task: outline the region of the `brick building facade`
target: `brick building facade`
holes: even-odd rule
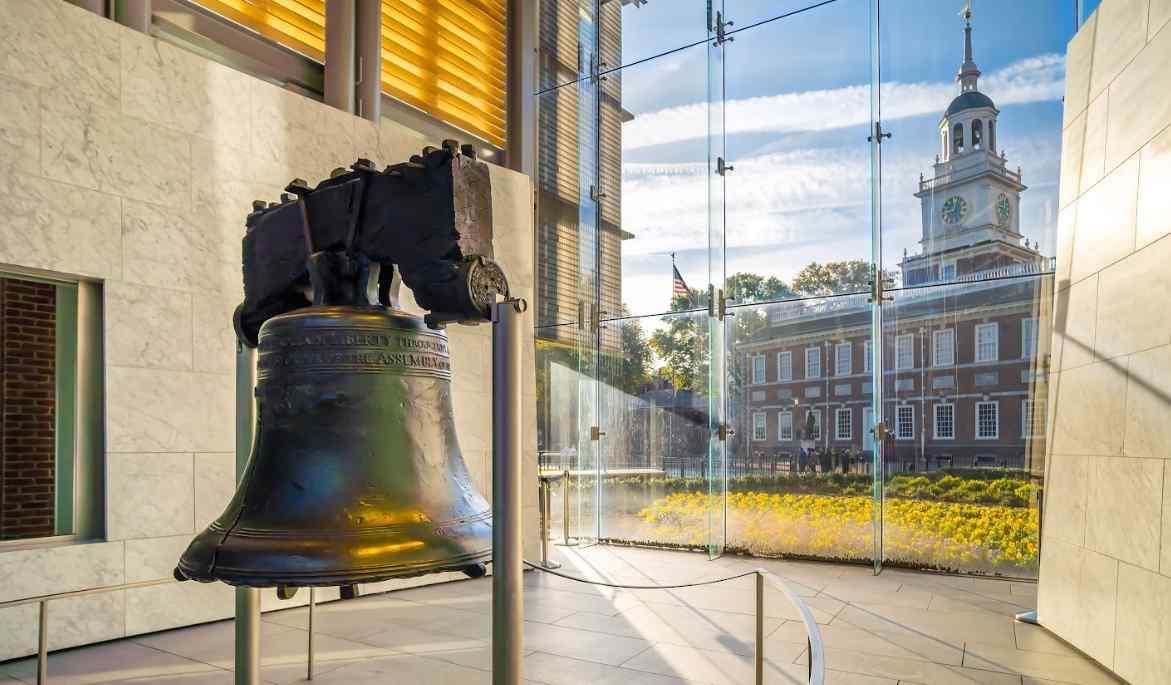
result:
[[[56,438],[56,287],[51,284],[0,277],[0,540],[35,538],[54,535]]]

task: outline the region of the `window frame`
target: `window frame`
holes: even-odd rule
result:
[[[847,376],[852,374],[853,362],[852,347],[852,343],[848,342],[838,343],[834,346],[835,366],[835,376]],[[842,362],[845,361],[845,371],[842,370]],[[843,349],[845,353],[843,357]]]
[[[974,361],[980,363],[994,362],[999,361],[999,326],[998,322],[989,322],[985,323],[976,324],[973,331],[973,345]],[[991,341],[992,353],[990,357],[986,357],[981,354],[981,333],[990,330],[993,332]]]
[[[835,409],[835,426],[834,437],[835,441],[847,441],[852,440],[852,409],[848,407]],[[846,431],[844,436],[841,430],[843,413],[846,418]]]
[[[777,353],[777,376],[779,382],[788,382],[793,380],[792,355],[792,351],[783,351]]]
[[[954,328],[945,328],[932,331],[932,367],[950,367],[956,365],[956,340]],[[949,360],[945,363],[941,363],[940,358],[940,346],[939,341],[945,337],[950,337],[949,353]]]
[[[782,410],[778,412],[778,442],[788,442],[794,439],[793,411],[789,410]],[[786,418],[788,423],[787,430],[787,438],[786,435]]]
[[[896,336],[895,347],[895,370],[909,370],[915,368],[915,357],[914,352],[915,334],[909,333]],[[903,364],[902,356],[903,350],[901,349],[904,341],[908,342],[906,351],[909,355],[910,359],[909,365]]]
[[[817,346],[810,346],[805,348],[805,379],[818,379],[822,378],[822,370],[821,347]],[[816,362],[816,375],[810,374],[811,359]]]
[[[873,340],[868,338],[864,342],[863,346],[864,358],[864,366],[863,373],[871,373],[873,369]]]
[[[754,412],[752,415],[752,442],[762,442],[767,440],[767,415],[763,412]]]
[[[1039,317],[1026,317],[1021,319],[1021,346],[1020,359],[1032,359],[1036,358],[1036,348],[1039,344]],[[1032,340],[1030,345],[1030,336],[1027,331],[1032,330],[1031,336]]]
[[[896,440],[913,440],[915,436],[916,422],[914,407],[912,404],[900,404],[895,406],[895,425],[894,436]],[[905,435],[903,432],[903,409],[907,410],[909,417],[908,423],[909,429]]]
[[[932,414],[933,418],[932,427],[933,439],[938,440],[952,440],[956,439],[956,406],[954,402],[935,402],[933,406]],[[950,411],[950,435],[945,435],[941,434],[939,429],[940,425],[940,410],[947,407]]]
[[[974,438],[977,440],[997,440],[1000,436],[1000,423],[999,400],[983,400],[975,403],[975,409]],[[993,407],[994,425],[994,433],[990,435],[982,434],[981,416],[980,418],[981,407]]]
[[[766,360],[765,356],[761,354],[751,356],[752,385],[758,385],[766,383]],[[759,374],[757,365],[759,361]]]
[[[821,440],[824,436],[824,427],[822,423],[820,408],[811,408],[806,410],[806,416],[812,414],[814,417],[814,421],[817,432],[815,436],[803,436],[803,439],[815,441]]]

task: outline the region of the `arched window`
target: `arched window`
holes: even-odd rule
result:
[[[996,143],[996,137],[995,120],[990,120],[988,123],[988,149],[995,153],[997,152]]]
[[[954,153],[958,154],[964,152],[964,143],[963,124],[958,123],[953,126],[953,144],[952,148]]]
[[[942,158],[945,162],[949,157],[948,131],[945,129],[941,131],[941,152]]]
[[[975,119],[972,123],[971,135],[972,137],[972,149],[977,150],[982,149],[983,139],[983,122],[979,119]]]

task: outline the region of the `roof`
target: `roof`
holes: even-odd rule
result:
[[[962,93],[953,99],[946,111],[945,116],[949,117],[958,112],[969,109],[984,108],[990,108],[995,109],[995,105],[991,98],[984,94],[978,91],[973,90]]]

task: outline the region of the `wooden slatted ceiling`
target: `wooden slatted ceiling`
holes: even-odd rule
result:
[[[194,0],[195,4],[222,16],[255,32],[274,42],[320,62],[324,61],[325,19],[325,0]]]
[[[382,0],[382,88],[385,93],[501,147],[506,144],[507,32],[506,0]]]

